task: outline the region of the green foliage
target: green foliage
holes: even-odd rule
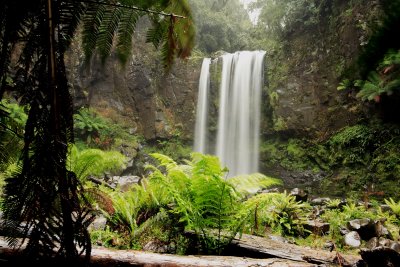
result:
[[[79,150],[73,143],[69,147],[68,159],[67,164],[68,170],[74,172],[81,181],[87,181],[88,176],[93,176],[98,177],[103,176],[106,172],[113,174],[117,173],[126,167],[127,158],[124,155],[117,151],[105,151],[98,149],[89,149]]]
[[[267,226],[271,227],[273,231],[282,235],[288,235],[293,236],[304,235],[306,231],[303,226],[310,212],[311,207],[308,203],[296,201],[294,196],[291,196],[285,193],[267,193],[261,194],[252,197],[243,203],[242,210],[238,217],[244,217],[246,218],[244,226],[245,231],[250,231],[248,232],[264,235]]]
[[[394,198],[390,198],[388,199],[384,199],[385,203],[389,206],[394,215],[399,219],[400,219],[400,201],[397,202],[392,199]]]
[[[238,196],[235,192],[234,188],[223,178],[225,171],[221,169],[218,157],[193,153],[191,162],[182,169],[171,159],[159,154],[152,154],[160,163],[159,167],[166,168],[167,173],[164,175],[158,168],[150,167],[155,171],[151,174],[150,179],[154,179],[167,189],[173,198],[176,205],[172,212],[176,214],[180,217],[179,221],[185,224],[188,230],[194,230],[201,241],[201,244],[204,250],[209,253],[214,250],[217,253],[221,253],[222,249],[230,242],[236,233],[235,228],[231,229],[232,220],[231,219],[238,206]],[[228,235],[224,236],[223,230],[228,230]]]
[[[184,164],[178,164],[171,158],[158,152],[150,155],[157,161],[157,165],[148,165],[149,177],[142,179],[140,184],[134,186],[131,191],[122,193],[118,192],[111,192],[110,195],[113,201],[114,212],[106,214],[113,228],[123,233],[135,244],[144,242],[144,238],[148,243],[150,237],[146,238],[142,236],[157,234],[153,238],[158,242],[165,242],[169,240],[175,244],[175,250],[183,252],[187,241],[184,237],[184,231],[194,231],[199,239],[201,248],[204,253],[221,253],[224,248],[240,230],[244,219],[236,216],[241,206],[240,200],[248,195],[243,185],[248,185],[250,189],[266,187],[279,184],[278,180],[257,174],[233,178],[225,180],[226,170],[221,168],[218,157],[196,153],[191,153],[191,160],[186,160]],[[159,235],[161,228],[165,235]],[[235,190],[237,185],[239,190]]]
[[[362,205],[358,205],[354,202],[350,202],[341,209],[334,209],[326,210],[324,214],[320,217],[326,222],[330,223],[330,228],[329,235],[332,240],[335,240],[335,244],[342,246],[344,245],[343,238],[342,234],[340,233],[340,229],[347,226],[348,222],[355,219],[362,219],[366,218],[374,220],[385,218],[389,218],[389,215],[381,212],[374,209],[367,209]],[[387,224],[390,225],[390,223]]]
[[[90,232],[91,240],[93,244],[100,245],[104,247],[110,247],[114,248],[125,249],[130,248],[124,244],[124,240],[122,236],[117,232],[112,230],[108,227],[107,226],[105,230],[94,230]]]
[[[169,69],[172,65],[175,57],[184,58],[189,56],[193,45],[195,32],[191,18],[191,11],[187,1],[173,1],[175,2],[154,0],[149,1],[125,0],[120,3],[124,6],[116,5],[109,7],[93,2],[88,4],[86,11],[83,17],[83,38],[82,42],[86,57],[89,61],[95,52],[97,51],[104,64],[106,58],[111,54],[114,44],[116,48],[116,52],[122,63],[126,63],[130,57],[132,50],[132,38],[139,18],[145,16],[150,19],[152,26],[148,31],[147,36],[147,42],[152,43],[156,48],[161,47],[161,57],[166,68]]]
[[[355,86],[361,88],[357,95],[357,96],[363,100],[374,100],[379,102],[379,98],[376,98],[384,94],[392,95],[394,90],[398,90],[400,87],[400,79],[396,78],[393,80],[387,81],[376,72],[374,71],[369,73],[367,80],[359,80],[355,81]]]
[[[295,139],[294,138],[288,140],[270,139],[262,144],[261,153],[262,162],[269,168],[275,165],[278,165],[286,169],[299,171],[304,170],[325,170],[327,167],[324,161],[318,159],[317,153],[322,154],[326,149],[322,151],[322,148],[305,140]]]
[[[186,144],[178,137],[175,137],[168,140],[157,140],[155,144],[148,144],[143,148],[144,153],[148,154],[157,153],[161,154],[168,155],[174,160],[177,161],[181,161],[185,159],[189,159],[190,157],[190,153],[192,152],[192,148],[190,145]]]
[[[348,79],[344,79],[344,80],[340,82],[337,88],[337,90],[341,90],[348,89],[352,87],[352,82]]]
[[[400,80],[399,76],[400,72],[400,50],[395,50],[389,49],[382,59],[378,63],[374,70],[369,71],[366,80],[361,79],[355,80],[352,86],[351,80],[346,79],[338,85],[338,90],[347,89],[354,87],[358,89],[357,97],[364,101],[369,101],[373,100],[376,102],[380,102],[381,96],[390,96],[399,92],[400,86]]]
[[[259,25],[266,28],[270,33],[278,36],[297,28],[300,27],[316,25],[320,20],[321,15],[326,5],[326,1],[321,1],[318,3],[312,2],[305,0],[283,0],[279,1],[261,0],[256,0],[250,6],[252,10],[260,10]]]
[[[341,203],[341,200],[339,199],[331,199],[326,203],[326,207],[330,209],[338,209]]]
[[[245,196],[256,192],[262,189],[269,188],[273,186],[281,186],[282,182],[280,179],[269,177],[259,173],[252,174],[246,175],[241,175],[233,177],[227,180],[228,183],[232,184],[236,191]]]
[[[240,1],[236,0],[227,1],[225,4],[218,4],[218,1],[212,0],[190,0],[189,2],[192,8],[193,12],[194,21],[196,25],[196,45],[198,49],[206,53],[211,53],[222,50],[224,51],[231,52],[242,50],[249,45],[249,32],[252,27],[250,20],[246,11]]]
[[[339,164],[367,164],[370,159],[370,155],[366,153],[370,148],[372,149],[375,144],[375,134],[374,129],[366,125],[357,125],[346,127],[330,138],[328,142],[328,146],[333,150],[338,152],[331,155],[331,162],[336,162]]]
[[[20,170],[18,160],[21,155],[21,151],[23,147],[23,142],[22,138],[27,118],[26,108],[15,103],[11,103],[10,101],[4,99],[0,101],[0,198],[2,194],[2,189],[5,184],[5,178],[12,176],[16,172]]]
[[[343,128],[324,141],[319,142],[301,139],[270,139],[262,143],[260,153],[261,161],[266,169],[282,168],[291,171],[303,171],[324,172],[325,177],[319,188],[313,188],[316,194],[325,194],[336,197],[348,196],[355,193],[361,196],[366,187],[373,185],[374,189],[371,198],[382,198],[382,195],[393,197],[397,195],[396,189],[400,184],[397,178],[400,174],[400,130],[398,125],[387,123],[377,120],[373,120],[368,123],[361,123]]]
[[[97,116],[93,110],[85,108],[81,108],[78,113],[74,114],[74,128],[77,132],[78,136],[89,143],[94,139],[100,137],[100,130],[108,128],[107,122],[101,117]]]

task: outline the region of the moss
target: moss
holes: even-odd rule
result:
[[[278,105],[279,101],[279,96],[277,92],[273,91],[271,92],[269,92],[269,102],[272,107],[276,107]]]
[[[399,125],[387,124],[377,120],[367,124],[359,124],[346,127],[332,136],[328,140],[321,142],[315,142],[305,139],[291,139],[285,140],[277,138],[269,140],[263,143],[261,151],[262,162],[266,168],[282,168],[290,172],[310,170],[315,173],[323,171],[328,175],[317,188],[313,188],[318,193],[336,196],[356,195],[360,197],[368,190],[374,189],[369,193],[371,198],[379,198],[398,195],[397,189],[400,185],[400,129]]]
[[[287,125],[285,121],[282,117],[278,117],[277,119],[274,119],[274,124],[273,129],[276,131],[282,131],[287,129]]]

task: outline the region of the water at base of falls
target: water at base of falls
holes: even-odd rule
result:
[[[207,144],[209,108],[210,102],[209,98],[210,92],[210,65],[211,59],[207,58],[203,60],[202,69],[199,82],[199,91],[197,109],[194,150],[198,152],[214,154],[220,158],[223,167],[227,167],[229,171],[228,177],[244,174],[254,173],[258,171],[259,153],[259,144],[261,93],[263,82],[264,61],[265,51],[240,51],[232,54],[225,54],[221,56],[222,62],[222,70],[219,91],[218,118],[216,139],[213,151],[207,151]]]

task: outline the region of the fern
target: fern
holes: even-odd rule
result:
[[[229,179],[228,178],[228,183],[232,184],[237,191],[242,194],[246,196],[247,195],[255,193],[260,190],[263,189],[268,188],[272,186],[278,186],[282,185],[282,181],[279,179],[266,176],[260,173],[255,173],[253,174],[236,176]]]
[[[156,170],[150,176],[151,181],[155,181],[164,187],[171,196],[176,205],[171,212],[179,216],[179,221],[185,223],[186,229],[195,231],[201,241],[202,246],[205,251],[215,251],[219,254],[225,245],[229,243],[235,235],[236,231],[226,234],[225,229],[229,229],[232,223],[232,218],[239,205],[239,200],[232,185],[226,182],[223,176],[225,172],[221,167],[217,157],[209,155],[203,155],[199,153],[194,153],[190,156],[192,158],[188,165],[183,165],[183,168],[179,165],[174,164],[171,159],[156,154],[155,156],[161,160],[161,164],[157,167],[167,167],[166,175]]]
[[[296,235],[304,233],[303,225],[307,217],[307,214],[311,207],[306,203],[296,202],[295,197],[288,195],[285,193],[263,193],[250,198],[244,202],[240,212],[237,214],[237,220],[242,220],[244,230],[249,232],[263,235],[265,227],[267,226],[271,227],[274,231],[278,232],[283,235]]]
[[[115,151],[103,151],[99,149],[87,149],[80,151],[78,149],[74,144],[70,144],[67,162],[68,170],[73,171],[81,181],[85,181],[90,175],[97,176],[104,175],[105,172],[117,172],[123,169],[126,165],[127,158],[119,152]]]
[[[387,199],[384,199],[385,202],[390,208],[393,213],[398,218],[400,218],[400,201],[397,202],[395,201],[391,198]]]

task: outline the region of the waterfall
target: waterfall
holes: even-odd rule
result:
[[[203,59],[203,60],[199,82],[199,91],[198,95],[197,108],[195,130],[195,134],[194,151],[202,153],[206,153],[207,141],[207,126],[208,122],[207,118],[208,114],[208,99],[210,79],[210,65],[212,59],[208,58]]]
[[[219,100],[217,130],[215,146],[215,154],[220,158],[222,165],[229,169],[229,177],[244,174],[254,173],[258,171],[259,151],[260,113],[261,99],[261,93],[263,82],[264,51],[240,51],[233,54],[225,54],[221,56],[222,60],[222,69],[219,93]],[[197,110],[198,117],[196,119],[196,134],[198,133],[197,126],[204,120],[201,116],[209,117],[210,115],[207,110],[209,103],[203,102],[203,97],[206,99],[203,95],[203,91],[208,92],[209,88],[205,89],[200,86],[204,85],[200,83],[199,88],[199,96]],[[206,136],[207,130],[205,130],[202,137],[195,135],[195,144],[208,141]],[[203,78],[204,61],[201,76]],[[196,150],[205,154],[206,148],[202,151]],[[206,74],[209,78],[209,67]]]

